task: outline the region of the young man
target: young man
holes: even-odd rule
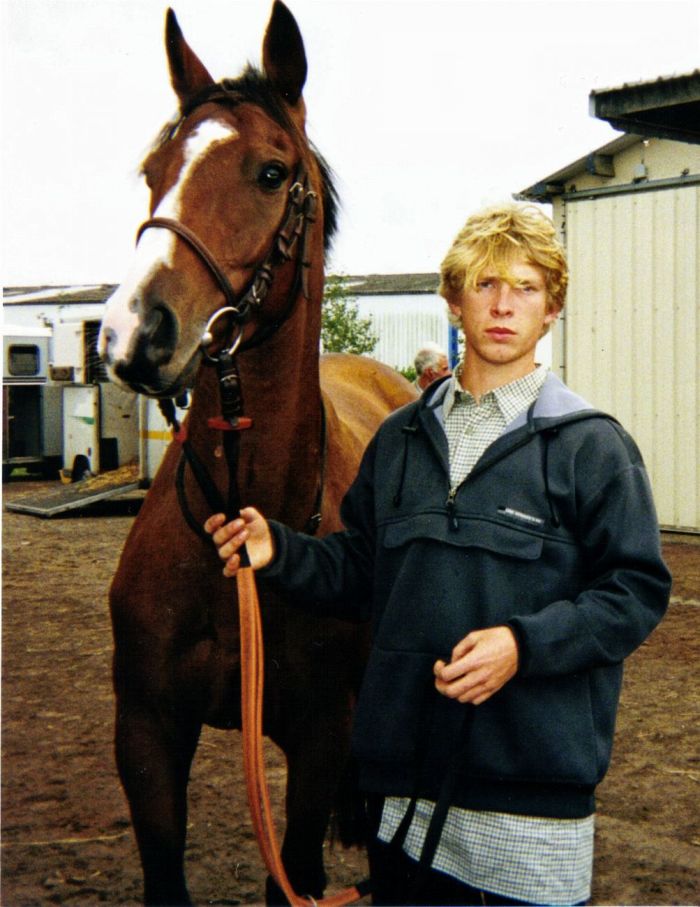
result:
[[[443,349],[437,344],[433,342],[426,342],[418,351],[414,360],[414,365],[416,372],[415,387],[421,393],[437,380],[449,376],[451,372],[447,356]]]
[[[639,646],[665,613],[671,581],[660,554],[659,533],[646,471],[634,442],[614,419],[594,409],[535,361],[535,346],[563,308],[568,270],[551,222],[536,208],[507,205],[470,217],[443,262],[441,291],[465,335],[464,361],[453,377],[433,385],[419,400],[389,416],[371,443],[342,506],[345,531],[315,540],[268,521],[251,508],[226,526],[219,514],[206,522],[230,577],[238,569],[237,549],[245,542],[254,568],[315,606],[372,619],[373,645],[356,713],[353,739],[374,832],[369,850],[374,902],[379,904],[578,903],[589,897],[592,867],[594,792],[609,763],[624,658]]]

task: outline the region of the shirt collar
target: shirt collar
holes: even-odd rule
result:
[[[482,397],[479,406],[494,400],[507,424],[518,415],[532,404],[539,394],[548,372],[547,366],[538,365],[534,371],[523,377],[495,389]],[[462,365],[461,362],[448,382],[442,406],[444,418],[447,418],[457,403],[466,403],[470,405],[476,405],[473,395],[462,388],[459,382]]]

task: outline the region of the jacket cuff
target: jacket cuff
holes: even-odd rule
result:
[[[268,526],[272,537],[272,541],[274,552],[271,562],[265,567],[259,569],[255,572],[259,577],[273,579],[280,576],[284,572],[284,568],[288,547],[284,525],[272,520],[268,520]]]
[[[527,672],[527,665],[529,661],[526,639],[519,622],[516,618],[515,620],[508,621],[504,624],[513,632],[518,652],[518,663],[517,676],[524,676]]]

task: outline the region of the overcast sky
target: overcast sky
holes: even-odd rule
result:
[[[504,199],[615,138],[619,133],[588,115],[589,91],[700,68],[700,0],[386,0],[287,0],[304,36],[309,67],[306,91],[309,134],[336,172],[344,210],[330,270],[350,274],[433,271],[471,209]],[[140,159],[161,125],[175,112],[162,42],[167,0],[1,0],[3,48],[2,173],[2,281],[6,285],[120,282],[128,269],[136,227],[146,214],[147,196],[137,172]],[[261,43],[271,4],[263,0],[171,0],[185,36],[215,78],[236,75],[247,61],[259,62]]]

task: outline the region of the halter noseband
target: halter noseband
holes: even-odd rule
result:
[[[225,304],[210,317],[200,343],[208,361],[218,361],[206,351],[213,340],[211,329],[217,319],[228,314],[238,329],[227,351],[230,355],[240,346],[242,325],[248,321],[253,309],[261,309],[272,284],[275,267],[280,263],[292,260],[299,244],[295,277],[287,304],[281,316],[273,325],[274,332],[291,312],[299,286],[308,300],[308,272],[311,263],[308,259],[309,227],[316,219],[318,196],[309,186],[308,176],[300,162],[288,192],[287,206],[280,226],[265,257],[258,266],[246,290],[238,295],[218,262],[206,245],[190,228],[172,218],[154,217],[142,222],[136,237],[137,244],[145,230],[152,228],[168,229],[182,239],[196,252],[223,293]]]

